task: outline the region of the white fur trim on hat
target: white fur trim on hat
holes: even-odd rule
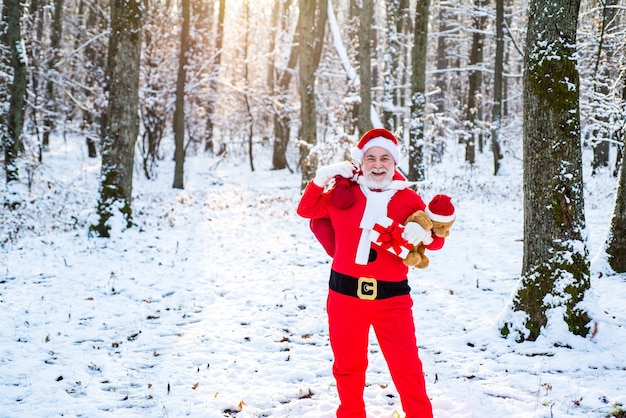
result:
[[[353,158],[362,161],[363,157],[367,150],[373,147],[380,147],[386,150],[390,153],[396,164],[398,164],[400,157],[398,147],[390,139],[380,136],[379,137],[373,138],[367,141],[363,146],[363,148],[353,148],[351,153]]]
[[[448,215],[442,215],[434,213],[427,207],[426,207],[425,211],[429,218],[434,221],[441,222],[450,222],[456,219],[456,214]]]

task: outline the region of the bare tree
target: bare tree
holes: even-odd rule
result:
[[[292,107],[288,103],[290,93],[289,88],[292,79],[292,75],[298,60],[298,35],[297,30],[291,36],[287,36],[285,17],[290,1],[275,1],[272,16],[272,26],[275,30],[270,43],[270,56],[268,72],[268,85],[270,93],[271,109],[273,120],[274,146],[272,160],[273,169],[279,169],[289,168],[286,156],[286,151],[290,136],[290,130]],[[286,63],[278,61],[280,46],[279,38],[283,40],[286,36],[288,40],[288,58]]]
[[[214,121],[215,105],[217,98],[217,80],[219,75],[221,62],[223,43],[226,0],[219,0],[219,9],[217,27],[217,32],[215,36],[215,58],[211,69],[210,82],[210,95],[207,102],[207,111],[206,122],[207,124],[205,138],[205,150],[213,152],[214,142]]]
[[[253,124],[254,120],[251,109],[250,100],[251,91],[250,91],[249,68],[249,61],[248,61],[250,42],[250,19],[249,0],[244,0],[243,7],[246,27],[244,35],[243,56],[244,65],[243,74],[244,87],[243,96],[246,113],[246,121],[248,152],[250,167],[251,171],[255,171],[253,151]]]
[[[12,79],[6,80],[9,84],[8,95],[9,107],[7,115],[0,114],[2,125],[0,132],[3,138],[5,174],[7,187],[10,190],[4,205],[12,207],[20,203],[10,198],[12,185],[19,180],[19,174],[17,162],[24,119],[24,111],[26,95],[27,73],[26,51],[22,39],[21,30],[22,8],[19,0],[4,0],[2,14],[2,23],[5,30],[0,34],[3,46],[8,50],[8,67],[12,72]]]
[[[403,39],[406,22],[405,16],[406,12],[406,0],[390,0],[386,4],[387,45],[383,54],[383,103],[382,105],[383,115],[382,119],[383,127],[393,132],[400,128],[402,115],[400,110],[404,89],[402,88],[406,72],[403,67],[401,58],[404,51]]]
[[[42,102],[46,99],[41,87],[44,82],[44,78],[43,61],[47,58],[46,48],[44,45],[44,10],[46,6],[38,0],[32,0],[29,6],[29,19],[25,21],[24,33],[27,37],[26,41],[29,45],[28,51],[29,71],[29,90],[27,93],[30,97],[30,112],[27,111],[31,121],[30,125],[38,144],[38,158],[39,162],[43,162],[43,141],[40,136],[39,115],[39,110],[43,107]]]
[[[620,273],[626,272],[626,153],[622,152],[622,159],[621,166],[612,218],[611,219],[609,233],[606,244],[606,252],[608,256],[608,260],[609,264],[614,271]]]
[[[100,82],[104,77],[106,70],[106,59],[107,39],[95,41],[106,33],[107,21],[105,13],[98,7],[100,3],[96,2],[87,6],[86,31],[84,35],[87,42],[85,49],[85,61],[84,66],[86,70],[84,82],[81,86],[80,90],[84,96],[83,113],[82,127],[85,134],[89,158],[96,158],[98,141],[101,136],[105,125],[107,100],[103,87]]]
[[[468,85],[468,96],[465,120],[467,132],[465,160],[471,164],[475,164],[476,141],[482,148],[482,132],[481,128],[482,114],[481,92],[482,78],[482,68],[478,67],[483,65],[484,31],[486,23],[486,11],[484,10],[487,4],[487,0],[475,0],[474,21],[474,26],[472,36],[472,45],[469,65],[470,67]]]
[[[175,170],[174,175],[173,188],[184,189],[184,183],[185,141],[185,94],[186,76],[187,54],[189,47],[190,17],[190,0],[181,0],[183,17],[180,41],[180,49],[178,73],[176,87],[176,100],[173,125],[175,138]]]
[[[57,116],[57,109],[55,97],[55,79],[56,67],[58,63],[61,43],[61,39],[63,34],[63,22],[64,18],[63,11],[64,0],[54,0],[54,13],[51,31],[50,41],[51,55],[48,59],[47,67],[46,94],[45,110],[44,115],[43,148],[45,150],[49,148],[49,140],[51,131],[54,129]]]
[[[492,147],[494,166],[494,176],[499,173],[502,156],[500,149],[500,134],[502,118],[503,82],[503,67],[504,45],[504,0],[496,0],[496,48],[494,70],[494,97],[492,111]]]
[[[139,97],[140,120],[142,125],[141,135],[139,139],[138,150],[141,155],[143,171],[147,179],[153,179],[156,175],[155,168],[158,160],[162,158],[161,153],[161,143],[166,134],[167,125],[172,119],[172,112],[175,118],[182,115],[175,113],[177,102],[177,78],[181,70],[180,61],[181,36],[179,31],[172,31],[168,25],[173,17],[179,10],[177,3],[170,7],[159,0],[143,0],[148,6],[144,11]],[[174,130],[180,121],[174,121]],[[185,65],[183,71],[188,70]]]
[[[327,0],[300,0],[299,5],[300,16],[298,29],[300,42],[299,73],[300,77],[301,116],[302,124],[301,135],[302,139],[300,148],[302,165],[302,176],[301,187],[304,188],[308,182],[313,177],[317,167],[317,159],[310,155],[310,150],[317,142],[317,119],[315,85],[315,72],[319,64],[322,49],[327,16]]]
[[[300,42],[299,71],[300,80],[299,84],[301,107],[301,141],[300,149],[302,165],[302,178],[301,182],[302,188],[314,175],[317,165],[317,161],[311,161],[310,148],[317,143],[317,133],[315,95],[315,75],[314,50],[315,34],[314,29],[316,6],[317,0],[299,0],[299,12],[300,14],[298,31]]]
[[[92,231],[102,237],[109,237],[112,226],[111,217],[122,216],[127,227],[132,225],[132,211],[131,207],[134,151],[135,145],[139,130],[138,97],[143,9],[143,0],[111,0],[111,32],[108,57],[109,97],[106,122],[102,144],[102,157],[100,195],[97,210],[99,217],[99,224],[90,226]]]
[[[555,2],[548,0],[531,0],[529,6],[523,94],[524,106],[523,134],[524,160],[524,248],[522,272],[519,286],[513,297],[511,311],[505,316],[501,331],[504,336],[511,335],[518,341],[536,340],[549,322],[563,321],[574,335],[586,336],[589,331],[589,316],[580,303],[590,286],[590,274],[587,248],[583,236],[585,225],[582,168],[582,153],[580,141],[579,80],[576,58],[576,42],[579,1]]]
[[[408,179],[412,181],[419,181],[425,179],[424,156],[424,130],[426,107],[426,74],[427,58],[428,28],[430,1],[426,0],[417,3],[415,12],[414,33],[414,42],[412,54],[411,101],[411,118],[409,128],[409,166]]]
[[[443,112],[446,104],[446,93],[447,89],[446,74],[446,70],[448,67],[447,47],[448,15],[446,0],[440,0],[439,3],[438,28],[437,41],[437,72],[435,80],[437,91],[434,99],[434,103],[437,107],[437,112]]]
[[[595,78],[594,83],[595,102],[594,107],[595,115],[593,115],[596,121],[592,134],[594,138],[592,145],[593,152],[592,173],[595,174],[599,168],[609,166],[610,139],[612,134],[611,129],[611,111],[607,108],[606,104],[610,103],[609,97],[612,90],[611,86],[616,78],[617,71],[613,68],[616,43],[615,33],[618,28],[617,9],[618,11],[619,0],[606,0],[601,2],[602,15],[599,39],[599,44],[593,73]]]
[[[358,50],[359,46],[360,16],[360,0],[348,0],[348,16],[345,23],[344,30],[347,40],[345,48],[347,49],[348,60],[352,68],[356,68],[355,76],[359,76],[358,68],[359,66],[359,54]],[[347,94],[349,103],[347,107],[345,126],[345,130],[349,135],[359,134],[359,109],[361,105],[360,88],[360,77],[356,77],[348,85],[348,89]]]
[[[371,30],[373,18],[374,0],[362,0],[360,14],[360,29],[358,33],[359,48],[360,88],[359,92],[360,96],[360,103],[358,111],[358,126],[359,136],[361,136],[366,132],[372,128],[371,108],[372,106],[372,95],[371,91],[372,85],[372,75],[371,62],[372,58],[371,45]]]

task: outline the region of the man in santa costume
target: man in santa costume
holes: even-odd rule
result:
[[[432,407],[426,392],[425,381],[418,352],[412,308],[413,303],[407,278],[408,268],[403,262],[404,249],[420,242],[429,242],[427,249],[435,250],[442,248],[444,239],[433,235],[416,223],[403,224],[409,215],[426,208],[424,201],[417,193],[409,188],[406,180],[396,169],[399,159],[398,141],[392,133],[381,127],[367,131],[353,151],[353,157],[361,161],[362,174],[348,185],[352,201],[350,205],[332,205],[332,190],[325,192],[325,188],[337,175],[347,178],[354,178],[354,165],[348,161],[321,167],[317,170],[315,178],[307,185],[297,210],[299,215],[308,219],[329,219],[333,230],[325,236],[334,239],[334,243],[324,245],[333,257],[327,303],[330,341],[334,356],[333,373],[336,380],[340,403],[337,413],[338,418],[366,418],[363,396],[366,376],[369,328],[373,327],[380,347],[387,363],[407,418],[432,418]]]

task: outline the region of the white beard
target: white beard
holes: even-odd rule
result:
[[[387,173],[387,176],[383,179],[379,181],[374,180],[367,175],[362,176],[361,183],[366,187],[370,189],[379,189],[383,190],[387,188],[392,182],[393,178],[393,173]]]

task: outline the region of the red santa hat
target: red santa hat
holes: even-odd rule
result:
[[[425,211],[431,220],[439,222],[450,222],[456,219],[455,209],[451,202],[451,197],[443,194],[439,194],[434,196],[427,206]]]
[[[352,148],[352,157],[362,162],[362,160],[367,150],[373,147],[382,147],[390,153],[396,164],[398,164],[400,155],[398,147],[398,141],[394,135],[389,131],[383,128],[374,128],[365,133],[360,140],[356,148]]]

